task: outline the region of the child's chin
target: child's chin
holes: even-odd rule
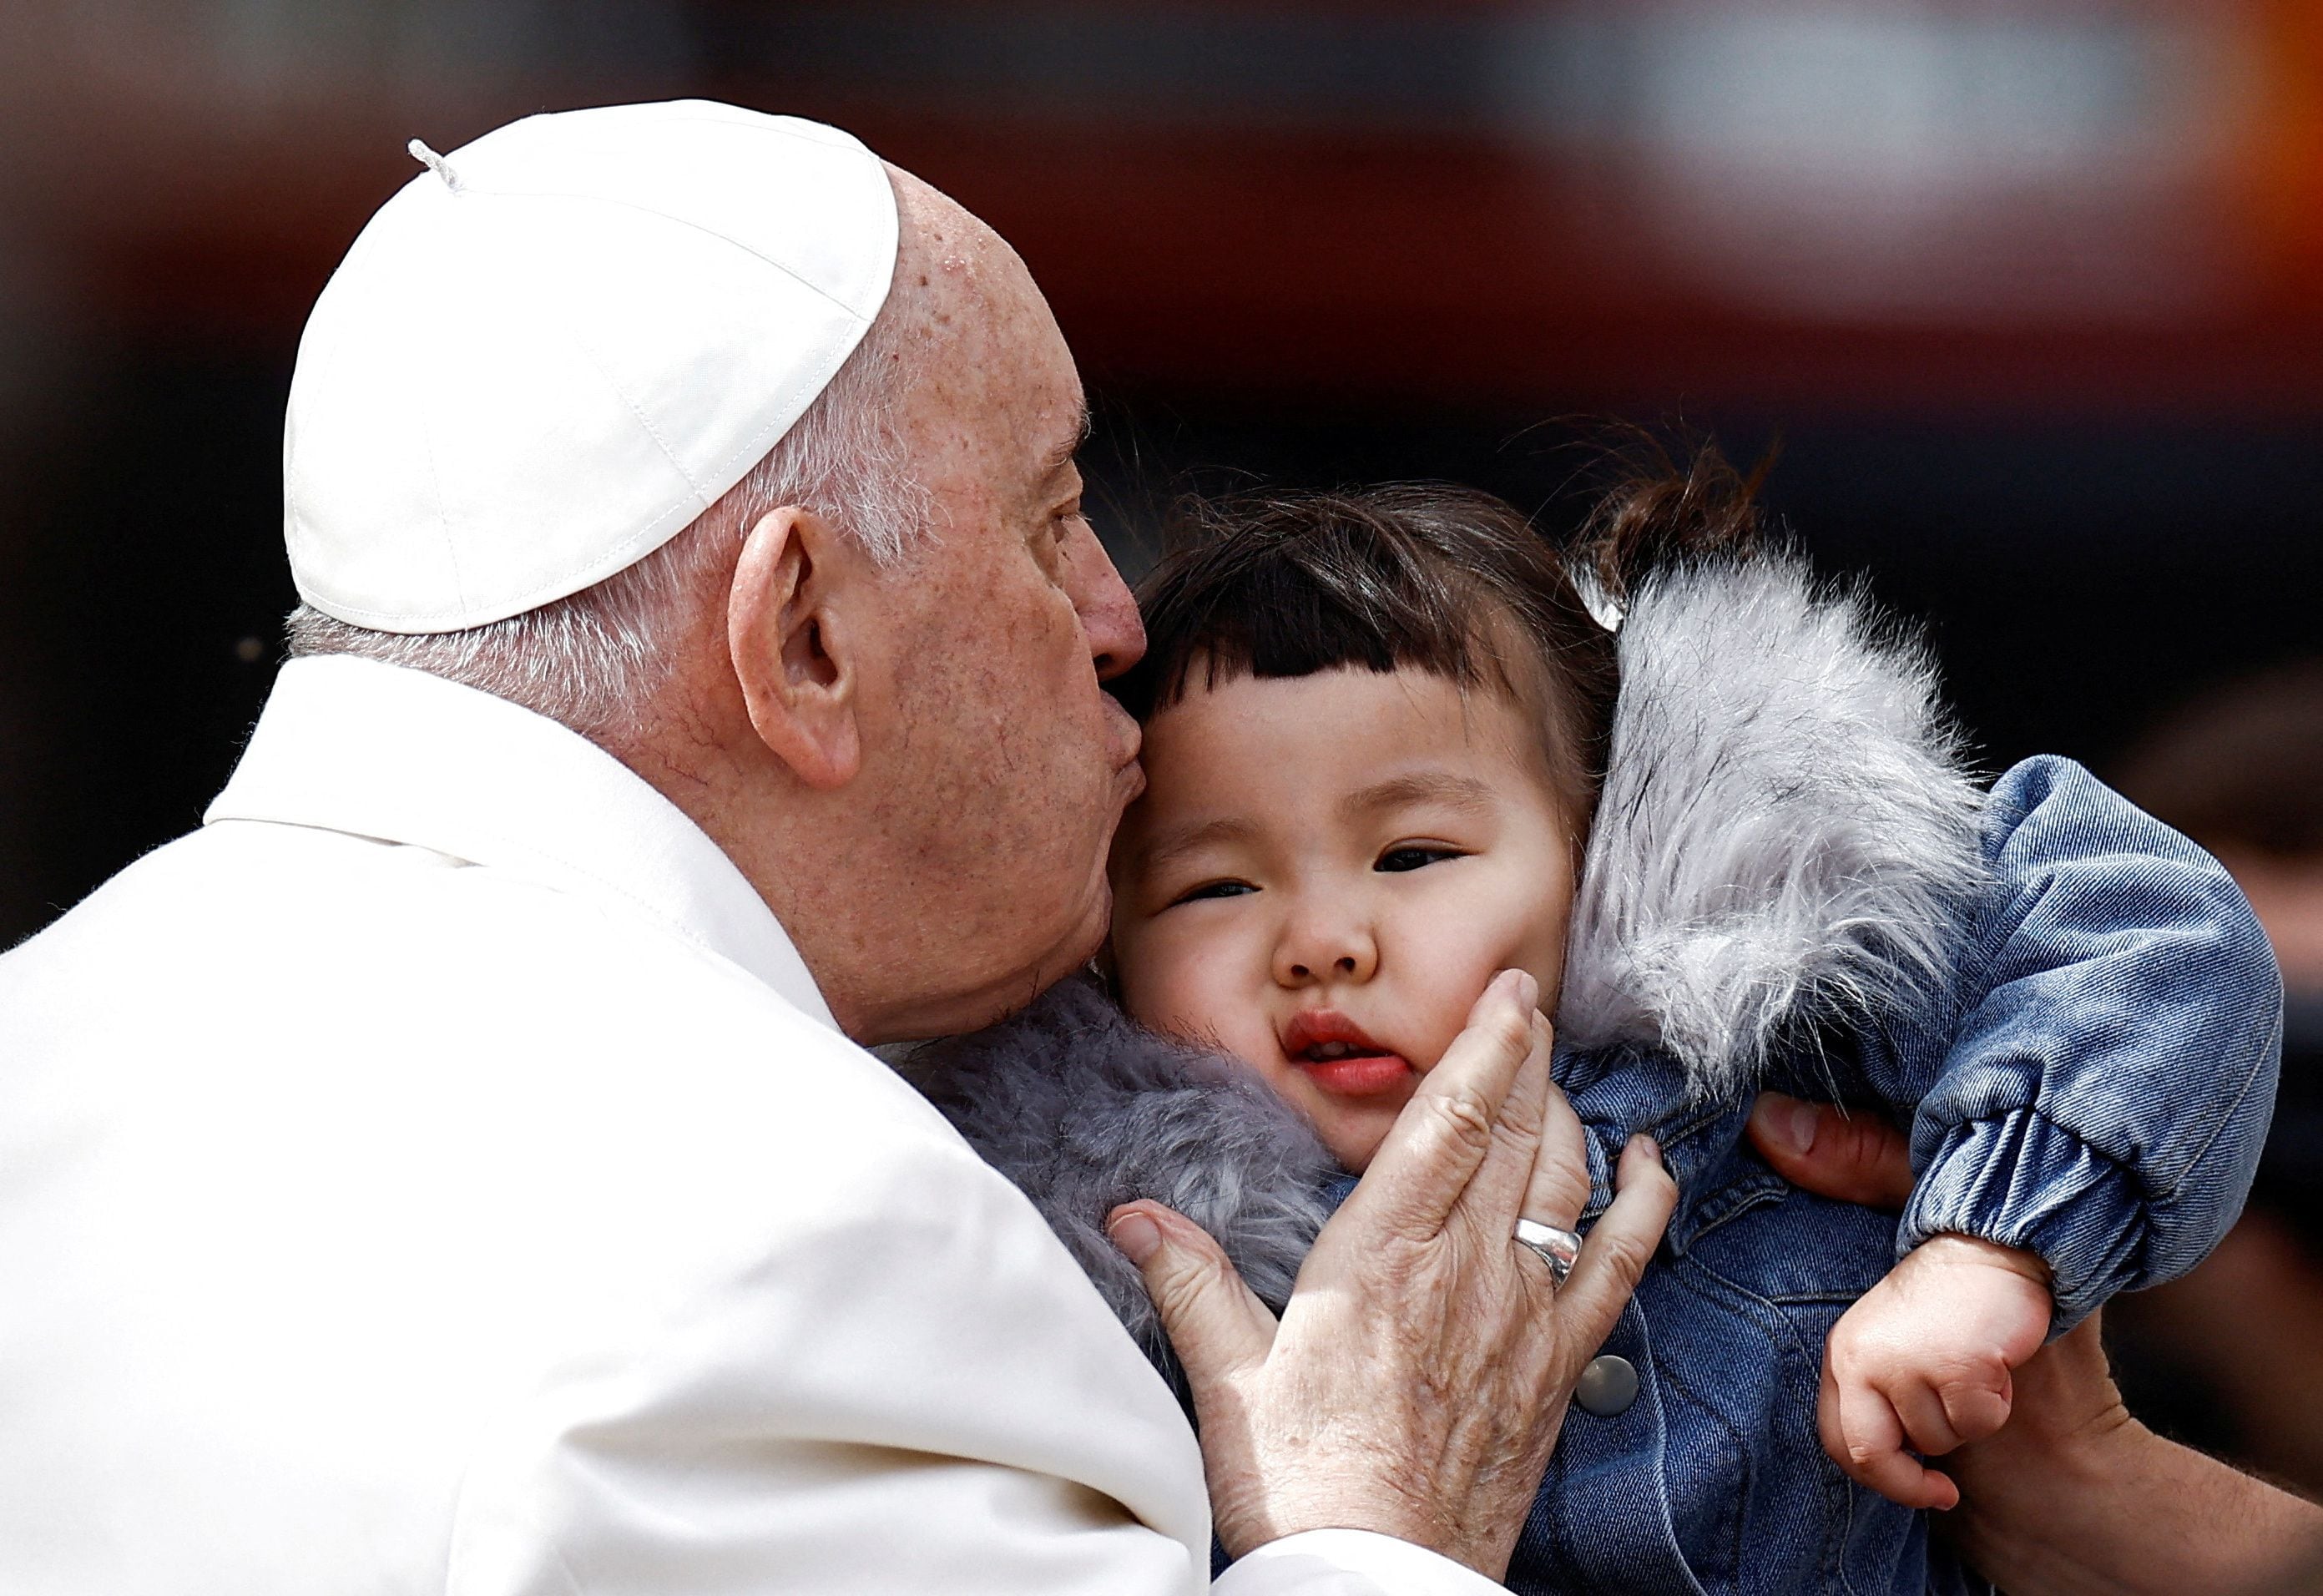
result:
[[[1322,1134],[1326,1144],[1344,1169],[1361,1176],[1375,1156],[1386,1135],[1387,1125],[1359,1127],[1327,1127]]]

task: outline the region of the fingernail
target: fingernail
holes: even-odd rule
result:
[[[1528,972],[1520,969],[1510,972],[1515,978],[1510,994],[1511,997],[1521,1010],[1529,1013],[1537,1009],[1538,998],[1538,984],[1536,978]]]
[[[1813,1151],[1822,1114],[1813,1104],[1770,1094],[1762,1097],[1753,1114],[1765,1137],[1795,1155],[1804,1157]]]
[[[1162,1236],[1158,1225],[1143,1213],[1130,1213],[1115,1221],[1107,1232],[1113,1243],[1133,1263],[1141,1267],[1162,1247]]]
[[[1661,1162],[1661,1151],[1656,1140],[1649,1135],[1641,1133],[1632,1135],[1628,1144],[1630,1148],[1639,1150],[1646,1156],[1657,1163]]]

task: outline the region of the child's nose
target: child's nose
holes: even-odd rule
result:
[[[1290,986],[1304,986],[1328,979],[1367,981],[1376,970],[1377,958],[1374,941],[1367,935],[1351,927],[1327,932],[1311,929],[1285,937],[1276,951],[1274,976],[1279,984]]]

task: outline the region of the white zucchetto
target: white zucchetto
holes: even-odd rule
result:
[[[284,445],[285,536],[298,592],[314,608],[355,625],[399,634],[451,631],[505,618],[577,592],[650,555],[740,479],[802,415],[853,352],[889,292],[898,241],[895,203],[881,161],[849,134],[811,122],[693,100],[591,109],[527,117],[440,157],[413,141],[425,169],[375,213],[323,291],[305,327],[290,388]]]

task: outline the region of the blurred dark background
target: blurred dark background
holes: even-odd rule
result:
[[[701,94],[838,121],[978,211],[1018,247],[1051,298],[1098,405],[1090,473],[1125,565],[1147,558],[1160,507],[1185,485],[1456,477],[1564,519],[1594,417],[1707,432],[1746,462],[1780,444],[1767,496],[1829,569],[1868,572],[1879,594],[1928,628],[1986,763],[2054,748],[2113,771],[2158,720],[2247,674],[2323,651],[2323,5],[2309,0],[1190,0],[789,5],[710,0],[11,0],[0,24],[0,948],[37,929],[137,853],[196,823],[268,689],[290,591],[278,546],[280,408],[305,309],[368,213],[411,174],[408,137],[446,150],[517,115],[595,102]],[[2284,913],[2323,915],[2323,880],[2309,859]],[[2323,1484],[2323,1362],[2316,1365],[2316,1475]]]

